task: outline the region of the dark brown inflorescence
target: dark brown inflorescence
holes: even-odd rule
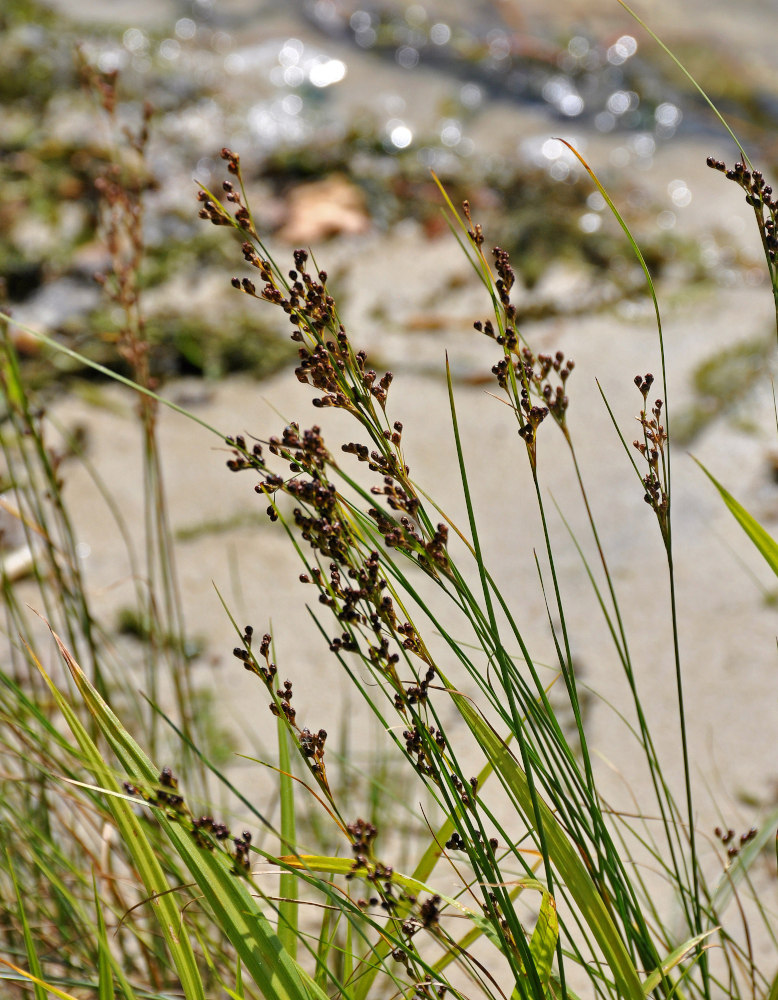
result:
[[[430,578],[444,584],[455,578],[448,554],[449,523],[428,515],[423,495],[414,487],[403,452],[403,424],[386,413],[393,375],[370,368],[366,352],[354,350],[327,285],[328,277],[302,248],[294,251],[294,267],[282,272],[258,238],[248,212],[238,156],[225,149],[222,154],[233,177],[225,185],[225,201],[201,191],[201,215],[216,225],[232,225],[242,236],[242,255],[251,275],[232,279],[234,289],[277,307],[287,316],[298,352],[296,379],[314,389],[313,406],[343,410],[358,422],[360,433],[342,445],[337,460],[357,462],[372,479],[364,487],[342,471],[326,444],[321,426],[290,422],[279,435],[255,442],[240,434],[227,439],[229,470],[254,472],[271,521],[281,518],[303,543],[305,569],[299,580],[316,588],[319,603],[330,611],[337,624],[328,646],[337,657],[356,652],[387,685],[389,695],[403,720],[402,747],[418,773],[446,790],[466,809],[474,809],[478,798],[478,781],[461,775],[428,701],[439,674],[425,643],[394,592],[392,569],[397,555],[412,559]],[[564,427],[566,407],[565,384],[574,364],[561,355],[533,357],[514,331],[516,312],[509,299],[514,280],[508,254],[497,248],[494,255],[504,328],[498,335],[488,322],[486,331],[504,346],[506,375],[504,386],[515,388],[523,435],[534,453],[535,430],[549,412]],[[357,900],[360,910],[377,904],[394,916],[406,939],[400,951],[411,975],[412,936],[420,929],[437,932],[442,900],[434,895],[421,903],[398,887],[391,868],[374,857],[376,828],[359,819],[345,828],[354,858],[347,879],[362,878],[371,883],[370,898]],[[332,803],[324,762],[327,732],[301,725],[296,716],[291,680],[279,685],[276,666],[270,659],[271,636],[265,634],[257,650],[251,626],[246,628],[233,654],[262,681],[271,696],[270,711],[285,722],[305,762]],[[484,239],[479,226],[471,225],[471,239],[479,249]],[[246,851],[235,841],[235,867],[241,865]],[[475,845],[461,835],[455,846],[470,850]],[[489,840],[489,850],[496,850],[497,840]],[[351,492],[342,494],[344,481]]]
[[[648,465],[648,473],[641,478],[645,489],[644,501],[655,511],[663,537],[666,542],[669,525],[669,498],[666,487],[666,447],[668,435],[661,421],[662,399],[656,399],[651,410],[650,417],[643,408],[637,418],[643,430],[643,440],[634,440],[633,445],[640,453]],[[634,381],[644,400],[644,407],[655,378],[649,373],[644,376],[636,376]]]
[[[294,251],[294,267],[284,273],[274,264],[250,224],[250,217],[230,209],[244,204],[239,158],[227,150],[222,153],[238,183],[227,182],[225,204],[204,192],[200,196],[206,218],[219,225],[228,224],[241,231],[243,260],[258,274],[259,280],[234,278],[233,287],[281,308],[293,327],[291,339],[298,344],[297,380],[315,388],[314,407],[342,409],[355,418],[370,442],[350,441],[342,446],[342,453],[353,456],[379,479],[368,491],[358,488],[363,498],[375,498],[365,510],[373,528],[355,518],[352,506],[335,484],[344,478],[317,425],[302,430],[298,423],[289,423],[280,435],[249,443],[243,434],[226,439],[232,453],[226,464],[231,471],[252,470],[259,478],[254,490],[268,500],[267,514],[271,519],[290,518],[312,554],[300,581],[316,586],[319,603],[331,610],[341,628],[330,640],[330,648],[337,656],[356,651],[390,682],[398,710],[412,716],[424,704],[435,670],[428,652],[413,623],[399,612],[383,564],[388,561],[387,549],[408,556],[432,578],[450,574],[447,523],[431,521],[409,475],[403,453],[402,422],[388,419],[386,409],[393,373],[379,374],[369,367],[365,351],[354,351],[327,288],[327,273],[310,265],[309,253],[302,248]],[[259,675],[274,697],[270,711],[285,718],[302,752],[322,786],[327,787],[320,746],[310,732],[299,728],[291,701],[291,686],[275,690],[274,665],[257,662],[244,635],[244,644],[234,654]],[[409,665],[413,678],[404,680],[397,671],[401,661]],[[269,467],[271,457],[286,466],[283,470]],[[423,662],[420,672],[412,666],[414,658]],[[383,543],[383,554],[374,546],[377,539]]]
[[[496,342],[503,350],[503,356],[492,368],[492,372],[502,390],[508,395],[520,424],[519,433],[526,444],[531,465],[535,470],[537,459],[536,443],[538,427],[550,413],[567,438],[566,414],[569,402],[566,392],[566,383],[574,367],[574,362],[559,351],[552,355],[536,355],[524,344],[517,328],[517,310],[510,297],[515,283],[515,275],[507,250],[494,246],[492,253],[496,275],[493,287],[500,305],[494,320],[475,321],[474,328]],[[469,225],[468,235],[487,272],[489,268],[482,249],[484,238],[481,227],[472,223],[469,204],[465,202],[463,207]]]
[[[757,827],[752,827],[747,831],[737,836],[735,831],[731,828],[724,830],[720,827],[716,827],[714,833],[716,837],[726,849],[727,857],[730,861],[738,856],[742,848],[757,836],[758,832]]]
[[[209,815],[195,817],[185,802],[183,795],[179,791],[177,779],[169,767],[163,767],[158,777],[157,787],[145,788],[129,782],[124,782],[124,789],[127,794],[139,797],[149,805],[164,810],[167,818],[179,824],[189,831],[198,847],[211,851],[218,850],[226,854],[231,864],[232,874],[250,874],[250,846],[252,837],[250,831],[244,831],[239,838],[233,838],[233,849],[222,845],[232,837],[229,828]]]
[[[764,177],[761,171],[749,168],[744,162],[738,162],[729,170],[723,161],[711,156],[706,161],[709,167],[725,174],[726,177],[739,185],[745,193],[746,202],[753,208],[771,275],[775,281],[776,275],[776,255],[778,251],[778,199],[773,199],[773,188],[765,182]]]
[[[294,251],[294,268],[284,274],[273,264],[256,235],[249,217],[201,191],[202,215],[218,225],[230,224],[244,234],[243,257],[260,274],[261,287],[248,278],[233,278],[233,287],[282,308],[294,328],[290,337],[299,345],[298,380],[319,391],[312,402],[317,408],[332,407],[350,412],[372,439],[372,446],[352,441],[341,448],[381,476],[381,485],[373,488],[373,495],[384,497],[388,508],[369,509],[387,548],[398,548],[411,555],[430,575],[448,571],[447,526],[428,522],[402,454],[402,422],[389,422],[385,412],[393,373],[379,374],[368,366],[365,351],[354,351],[327,288],[327,273],[309,266],[309,254],[304,248]],[[272,520],[278,516],[276,495],[283,492],[300,503],[292,513],[308,544],[327,559],[343,564],[355,543],[337,488],[328,480],[327,469],[339,471],[331,454],[326,450],[318,426],[301,433],[298,425],[292,423],[281,438],[271,438],[268,444],[270,453],[289,463],[290,478],[267,469],[260,444],[254,444],[249,454],[243,436],[227,440],[234,452],[227,466],[234,471],[253,468],[263,480],[255,489],[273,501],[267,511]],[[226,149],[221,153],[243,192],[239,158]],[[227,181],[227,201],[244,207],[239,193],[232,181]]]
[[[331,797],[324,761],[327,732],[323,729],[313,732],[307,727],[300,727],[296,720],[296,709],[292,706],[293,692],[293,683],[286,679],[280,687],[276,687],[277,667],[270,659],[271,636],[267,633],[263,635],[257,655],[252,647],[254,630],[252,626],[246,625],[242,637],[243,646],[235,647],[232,654],[243,663],[245,668],[260,677],[273,698],[269,706],[270,713],[278,717],[283,716],[297,743],[299,751],[321,788]]]

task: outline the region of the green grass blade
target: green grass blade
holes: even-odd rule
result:
[[[436,973],[441,972],[452,963],[456,961],[461,954],[466,952],[482,935],[486,935],[486,928],[481,924],[477,924],[451,946],[442,957],[435,962],[433,969]],[[508,895],[512,903],[525,888],[524,883],[514,887]]]
[[[210,907],[216,923],[235,948],[247,974],[251,976],[262,994],[275,1000],[326,1000],[326,996],[287,953],[267,917],[261,910],[246,881],[232,874],[231,866],[224,856],[198,847],[187,830],[160,811],[155,814],[169,841],[196,881],[205,903]],[[149,785],[157,784],[159,771],[125,729],[56,636],[61,652],[82,697],[130,779]],[[155,900],[155,905],[169,907],[170,931],[180,923],[180,915],[169,894]],[[63,709],[68,721],[84,732],[77,718],[65,703]],[[182,940],[174,942],[192,953],[188,938],[184,934]],[[49,681],[61,708],[65,700]],[[99,766],[116,785],[98,753]],[[129,805],[123,804],[137,827],[137,821]],[[137,832],[129,835],[144,837],[139,827]],[[202,984],[197,973],[197,984],[202,992]],[[130,849],[136,845],[125,837]],[[111,804],[117,798],[110,795]]]
[[[320,988],[325,989],[328,981],[328,975],[327,971],[328,959],[334,938],[335,928],[331,928],[332,922],[332,910],[326,907],[323,914],[316,953],[316,964],[315,981]]]
[[[576,849],[546,803],[536,792],[533,801],[526,776],[516,760],[500,738],[475,710],[467,699],[452,691],[452,697],[459,711],[495,768],[512,792],[529,823],[534,823],[535,808],[540,812],[549,856],[598,944],[613,975],[617,989],[624,1000],[642,1000],[643,990],[634,965],[599,894]]]
[[[733,140],[745,158],[745,153],[739,140],[723,116],[705,91],[683,64],[638,15],[635,11],[630,8],[624,0],[616,0],[622,7],[649,35],[653,40],[666,54],[697,91],[710,108],[721,124]]]
[[[489,293],[496,311],[499,315],[498,299],[494,291],[494,284],[486,258],[480,248],[476,248],[470,238],[468,227],[453,204],[443,184],[433,170],[430,170],[431,175],[446,204],[448,211],[443,210],[444,217],[451,231],[478,277]],[[461,237],[457,230],[458,229],[465,234],[466,240]]]
[[[671,970],[677,966],[690,952],[694,951],[701,942],[715,932],[719,928],[713,928],[686,941],[671,952],[662,963],[660,968],[653,971],[643,982],[643,989],[646,996],[656,989]],[[698,952],[698,960],[701,952]]]
[[[138,1000],[138,995],[127,979],[117,957],[112,954],[104,919],[102,907],[97,888],[97,880],[93,878],[95,908],[97,919],[98,965],[99,987],[99,1000],[116,1000],[117,993],[115,983],[117,983],[125,1000]]]
[[[667,386],[667,374],[665,357],[663,328],[657,295],[647,263],[628,225],[594,171],[584,158],[569,142],[560,138],[559,141],[565,145],[579,161],[591,179],[624,233],[637,260],[645,276],[648,290],[653,306],[656,322],[659,348],[661,361],[662,383],[665,406],[664,414],[666,429],[670,432],[669,404]],[[670,477],[670,452],[666,456],[668,484]]]
[[[40,331],[18,322],[6,313],[0,311],[0,320],[13,323],[17,327],[55,351],[69,357],[111,379],[118,382],[188,418],[223,440],[226,436],[192,412],[171,401],[127,377],[120,374],[53,339]]]
[[[37,953],[33,937],[29,926],[21,892],[14,871],[10,851],[6,850],[8,869],[13,883],[17,901],[18,914],[22,927],[26,953],[30,971],[34,984],[34,992],[35,1000],[45,1000],[46,992],[40,983],[43,977],[43,973]]]
[[[185,930],[180,912],[152,847],[132,807],[125,799],[117,782],[99,750],[67,701],[36,660],[36,664],[53,695],[82,752],[85,762],[101,786],[109,792],[118,793],[107,796],[107,803],[112,813],[121,837],[131,856],[148,896],[154,899],[152,910],[156,917],[174,963],[187,1000],[205,1000],[205,993],[190,942]],[[99,697],[57,636],[53,635],[80,689],[90,691],[95,698]],[[105,735],[108,736],[103,720],[96,716]]]
[[[700,468],[710,480],[718,491],[725,504],[766,561],[774,573],[778,576],[778,543],[762,526],[713,476],[698,460],[694,459]]]
[[[352,922],[350,920],[346,922],[345,943],[343,958],[343,979],[344,983],[348,983],[352,981],[354,970],[354,939]]]
[[[281,830],[282,850],[284,854],[296,852],[296,832],[294,790],[294,784],[291,774],[291,758],[289,744],[289,736],[286,722],[279,717],[277,721],[279,756]],[[291,872],[285,871],[280,876],[280,897],[278,921],[278,936],[286,950],[293,959],[297,957],[298,926],[297,879]]]
[[[93,875],[93,890],[97,923],[96,932],[98,951],[98,994],[99,1000],[114,1000],[114,985],[111,959],[104,918],[97,888],[97,882]]]
[[[544,990],[547,994],[559,932],[557,913],[555,901],[549,893],[544,891],[540,910],[530,943],[530,949],[538,975]]]

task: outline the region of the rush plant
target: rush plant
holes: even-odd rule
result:
[[[77,600],[63,630],[46,608],[72,687],[55,685],[30,641],[18,647],[27,669],[36,672],[36,698],[26,692],[27,677],[6,675],[5,750],[26,783],[39,782],[40,802],[14,800],[5,871],[8,981],[32,983],[36,996],[227,997],[443,1000],[444,995],[544,1000],[554,997],[778,997],[775,955],[765,967],[752,948],[753,920],[776,942],[769,890],[751,891],[754,864],[775,835],[775,813],[751,830],[719,832],[725,864],[713,874],[700,860],[675,593],[672,451],[660,313],[649,273],[621,215],[593,173],[591,177],[630,238],[656,309],[662,371],[634,376],[638,439],[615,427],[635,473],[635,488],[655,517],[670,611],[680,760],[668,760],[645,717],[639,673],[568,418],[576,365],[561,352],[537,352],[518,328],[511,257],[489,242],[470,205],[455,206],[439,183],[441,205],[484,293],[484,315],[473,318],[475,332],[490,342],[494,388],[516,426],[515,450],[534,488],[543,554],[537,564],[556,656],[552,673],[574,725],[562,725],[560,707],[520,625],[514,599],[500,588],[481,543],[487,512],[477,506],[450,372],[446,369],[449,409],[465,512],[462,523],[445,512],[452,500],[423,491],[405,456],[403,423],[392,406],[393,373],[374,369],[341,316],[325,271],[306,248],[297,249],[289,266],[276,261],[247,198],[238,153],[222,149],[226,174],[221,191],[199,190],[199,216],[238,235],[246,274],[231,280],[235,290],[285,314],[299,355],[294,376],[309,387],[318,422],[289,424],[251,439],[210,428],[229,449],[228,470],[250,478],[267,515],[299,555],[302,594],[311,594],[322,642],[389,737],[414,789],[436,803],[439,817],[412,846],[416,862],[400,871],[390,831],[342,796],[332,774],[327,731],[297,716],[293,680],[281,681],[270,633],[260,624],[236,625],[235,659],[254,677],[277,727],[280,821],[276,827],[244,796],[239,804],[262,837],[198,809],[183,774],[175,775],[111,705],[112,687],[94,663],[100,644],[78,645],[91,620]],[[543,464],[554,433],[574,472],[599,567],[582,558],[631,701],[633,744],[643,759],[652,798],[629,816],[613,812],[601,796],[584,717],[585,692],[578,677],[543,481]],[[764,180],[743,161],[731,171],[756,213],[775,288],[776,208]],[[24,887],[34,878],[47,886],[46,920],[79,931],[59,957],[51,955],[39,909],[33,931]],[[154,416],[160,396],[137,374],[153,504],[159,504]],[[773,568],[778,568],[775,542],[721,486],[725,501]],[[114,882],[94,846],[114,830],[123,875],[133,883],[132,900]],[[317,809],[336,832],[340,850],[318,851],[300,821]],[[9,344],[3,386],[23,422],[25,390]],[[337,411],[351,422],[350,435],[331,444],[324,411]],[[185,726],[180,737],[203,769],[221,779]],[[18,849],[21,821],[36,805],[41,821]],[[66,822],[52,795],[77,803],[78,821]],[[669,769],[683,773],[683,798],[675,799]],[[58,845],[63,835],[80,843],[83,859]],[[81,580],[70,574],[64,594],[83,595]],[[106,932],[107,913],[122,928],[116,943]],[[257,871],[278,873],[276,892]],[[36,460],[46,469],[47,450],[41,443]]]

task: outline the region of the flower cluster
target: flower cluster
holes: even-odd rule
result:
[[[338,657],[356,653],[385,686],[385,692],[402,719],[402,749],[421,777],[434,783],[464,809],[476,811],[479,799],[477,778],[463,775],[429,705],[431,690],[443,683],[429,651],[398,595],[395,580],[403,556],[443,587],[456,584],[458,577],[449,559],[449,523],[429,516],[425,498],[413,484],[403,450],[403,424],[388,415],[388,397],[394,376],[371,369],[366,352],[354,349],[328,289],[328,277],[302,248],[294,251],[294,267],[286,272],[277,266],[250,226],[250,217],[233,211],[237,189],[231,182],[224,205],[206,191],[201,197],[203,216],[218,225],[230,224],[243,235],[242,252],[252,276],[232,278],[234,289],[278,308],[287,317],[298,352],[296,378],[314,390],[313,406],[344,411],[356,421],[360,431],[335,454],[326,446],[322,427],[289,423],[280,434],[255,442],[241,435],[227,438],[229,470],[253,472],[256,492],[266,499],[269,518],[282,519],[299,544],[305,564],[300,581],[317,589],[319,602],[336,620],[335,634],[328,633],[330,650]],[[563,427],[567,405],[565,384],[574,364],[562,355],[536,357],[522,345],[515,329],[516,312],[509,298],[515,280],[507,253],[497,248],[494,253],[500,309],[498,333],[487,323],[485,331],[499,341],[505,352],[505,387],[514,387],[524,437],[534,454],[534,432],[549,412]],[[441,900],[434,896],[421,903],[403,890],[389,867],[374,857],[375,828],[361,819],[345,827],[354,859],[347,878],[361,878],[371,883],[369,898],[356,901],[361,910],[378,903],[392,916],[405,940],[397,955],[417,983],[411,939],[420,928],[437,933]],[[306,763],[332,802],[324,767],[325,731],[300,727],[292,702],[292,682],[278,683],[276,666],[269,661],[270,636],[264,637],[258,658],[251,648],[252,630],[247,628],[234,655],[260,677],[273,699],[269,710],[285,721]],[[352,460],[367,474],[359,481],[338,464]],[[243,193],[239,162],[234,155],[227,163]],[[480,250],[484,233],[472,224],[471,239]],[[459,842],[470,852],[477,844],[462,830]],[[493,853],[498,843],[492,838],[477,854]]]
[[[737,857],[743,847],[757,836],[758,831],[756,827],[752,827],[737,838],[736,831],[730,828],[723,831],[721,827],[715,827],[714,834],[723,846],[727,847],[727,857],[731,860]]]
[[[749,169],[743,162],[738,162],[729,170],[723,161],[710,156],[706,162],[709,167],[725,174],[727,178],[738,184],[744,190],[747,203],[753,207],[755,214],[766,257],[772,274],[778,251],[778,199],[773,199],[773,188],[765,182],[762,171]]]
[[[221,846],[232,837],[227,825],[217,821],[210,815],[195,817],[187,805],[178,788],[178,781],[169,767],[163,767],[158,778],[158,788],[144,788],[130,782],[124,782],[124,789],[127,794],[139,797],[149,805],[164,810],[167,818],[180,824],[190,832],[194,841],[199,847],[212,851],[218,849],[225,852],[230,860],[232,874],[250,874],[250,859],[249,855],[252,836],[249,831],[244,831],[232,840],[232,849]]]
[[[511,291],[515,283],[515,275],[507,250],[494,246],[492,253],[496,276],[493,280],[493,286],[499,305],[494,321],[490,318],[474,322],[474,328],[496,342],[503,350],[503,356],[492,368],[492,372],[502,390],[508,394],[520,423],[519,432],[527,447],[532,469],[537,468],[536,437],[539,426],[550,413],[567,437],[566,417],[569,401],[566,392],[566,383],[574,367],[574,362],[566,359],[560,350],[552,356],[544,354],[536,355],[522,341],[517,328],[517,310],[511,299]],[[482,248],[484,237],[481,227],[472,223],[469,204],[465,202],[463,208],[469,224],[468,236],[486,271],[490,273]]]
[[[246,277],[232,279],[233,287],[281,308],[294,328],[290,338],[298,344],[299,361],[295,373],[299,381],[318,390],[312,404],[319,408],[334,407],[351,413],[371,439],[373,446],[355,441],[342,446],[343,453],[352,454],[381,478],[381,484],[372,488],[372,495],[384,497],[388,508],[374,506],[368,511],[388,548],[398,549],[411,556],[431,575],[448,571],[446,524],[434,524],[425,516],[402,452],[402,422],[388,420],[386,411],[393,374],[388,371],[381,375],[369,366],[366,352],[354,350],[337,314],[335,303],[327,288],[327,272],[309,266],[309,253],[303,249],[294,250],[294,267],[284,274],[275,264],[257,236],[246,205],[239,158],[232,150],[221,151],[229,172],[238,179],[225,181],[226,198],[224,203],[206,190],[200,190],[201,216],[218,225],[231,225],[243,235],[243,258],[258,273],[261,285]],[[291,424],[280,438],[271,438],[268,444],[271,454],[289,462],[290,479],[267,469],[259,443],[248,452],[241,436],[227,441],[236,451],[227,466],[234,471],[252,468],[263,479],[256,489],[270,498],[281,491],[298,501],[293,517],[314,551],[342,566],[355,541],[337,489],[328,477],[328,469],[339,475],[337,464],[325,448],[318,426],[301,433],[298,425]],[[279,515],[275,498],[267,510],[273,520]]]
[[[293,686],[291,680],[285,680],[281,687],[276,687],[277,665],[270,660],[271,636],[267,633],[263,635],[259,648],[258,655],[252,650],[253,626],[245,626],[242,638],[243,646],[236,647],[232,654],[243,663],[246,669],[259,676],[274,699],[269,705],[270,713],[278,717],[283,716],[298,745],[301,755],[322,789],[330,796],[324,760],[327,731],[320,728],[315,734],[307,727],[300,727],[296,721],[296,709],[292,706]]]
[[[643,440],[634,440],[633,445],[640,453],[648,465],[648,473],[641,478],[646,491],[643,499],[656,513],[663,536],[666,540],[669,526],[669,497],[666,487],[666,471],[665,460],[668,435],[661,421],[663,402],[656,398],[649,417],[645,408],[641,410],[638,419],[643,431]],[[636,376],[634,381],[644,400],[644,407],[655,378],[649,373],[644,376]]]

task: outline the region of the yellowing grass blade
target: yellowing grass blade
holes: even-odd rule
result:
[[[556,905],[554,899],[548,892],[544,891],[539,915],[530,942],[530,949],[539,979],[547,994],[559,932]]]
[[[120,835],[131,856],[148,896],[154,899],[152,910],[156,917],[174,963],[187,1000],[205,1000],[204,988],[180,912],[160,865],[138,819],[129,803],[122,798],[112,794],[106,797],[107,804],[112,813]],[[110,792],[120,792],[119,785],[99,750],[67,701],[36,660],[36,664],[48,685],[81,750],[85,762],[101,786]],[[80,688],[86,687],[97,696],[80,669],[56,635],[52,633],[66,661]],[[155,780],[156,775],[142,776],[144,781]],[[140,779],[137,771],[130,776]]]
[[[653,971],[643,982],[643,989],[646,996],[659,986],[661,980],[706,938],[716,932],[720,928],[713,928],[706,932],[689,939],[672,951],[662,963],[660,968]]]
[[[65,992],[22,969],[18,967],[9,961],[0,957],[0,963],[6,966],[31,983],[35,985],[36,991],[39,989],[64,1000],[79,1000],[71,994]]]

